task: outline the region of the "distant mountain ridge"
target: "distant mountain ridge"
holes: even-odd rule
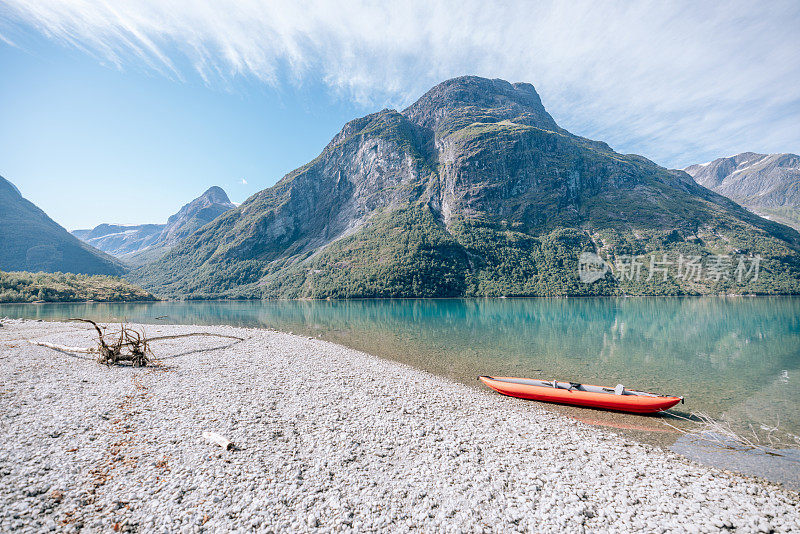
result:
[[[164,230],[165,224],[125,225],[106,224],[104,223],[90,230],[73,230],[72,234],[87,243],[114,256],[118,257],[137,252],[154,244]]]
[[[45,212],[23,197],[16,186],[4,178],[0,176],[0,271],[59,272],[85,274],[102,274],[119,275],[127,270],[118,260],[80,241],[51,219]]]
[[[747,152],[728,157],[717,159],[708,163],[689,166],[684,170],[700,184],[719,193],[760,214],[794,227],[800,230],[800,156],[791,153],[773,154],[763,154]]]
[[[139,265],[158,258],[165,253],[180,240],[191,234],[220,215],[235,207],[223,189],[213,185],[200,196],[184,206],[175,214],[170,216],[166,224],[122,225],[102,224],[90,230],[76,230],[72,232],[79,239],[132,265]]]
[[[685,172],[662,168],[642,156],[615,153],[607,144],[579,137],[559,127],[546,110],[532,85],[469,76],[443,81],[402,112],[388,109],[348,122],[315,159],[286,175],[276,185],[260,192],[179,243],[160,260],[133,272],[130,277],[157,294],[195,297],[297,298],[609,295],[632,294],[780,293],[800,292],[800,233],[763,219],[698,184]],[[664,252],[708,258],[721,253],[764,256],[760,279],[752,283],[729,279],[628,279],[614,266],[622,257],[663,257]],[[578,279],[578,256],[583,252],[596,252],[613,268],[591,285]]]

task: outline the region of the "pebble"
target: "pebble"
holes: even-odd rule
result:
[[[0,342],[0,532],[80,531],[203,532],[230,531],[282,532],[418,531],[435,532],[629,532],[800,531],[799,495],[781,486],[696,464],[676,454],[646,445],[625,442],[616,435],[543,410],[533,403],[502,397],[323,341],[263,330],[197,326],[144,326],[163,335],[205,331],[247,338],[240,343],[213,337],[167,340],[152,346],[162,366],[139,369],[100,366],[90,358],[64,354],[18,341],[27,338],[74,346],[91,346],[94,333],[81,325],[4,319]],[[237,446],[226,452],[200,437],[205,430],[219,432]]]

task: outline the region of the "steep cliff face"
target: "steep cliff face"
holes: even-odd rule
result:
[[[685,169],[698,183],[747,207],[755,212],[800,229],[800,156],[793,154],[762,154],[747,152],[726,158],[722,158],[703,164],[693,165]]]
[[[224,190],[214,185],[200,196],[184,206],[175,214],[170,216],[166,224],[122,225],[102,224],[90,230],[74,230],[72,234],[89,244],[120,259],[130,265],[137,266],[158,259],[180,240],[190,235],[225,212],[234,208]]]
[[[798,286],[797,261],[800,234],[755,216],[734,203],[696,184],[686,172],[666,170],[639,156],[618,154],[604,143],[581,138],[561,129],[545,110],[533,86],[465,76],[441,83],[404,111],[385,110],[347,123],[317,158],[186,239],[160,261],[133,274],[139,281],[162,294],[203,296],[304,297],[612,294],[627,293],[695,293],[729,291],[789,291]],[[707,255],[728,250],[783,258],[770,268],[787,271],[757,287],[667,281],[642,283],[628,282],[611,273],[595,285],[577,281],[577,255],[583,251],[598,251],[612,263],[617,256],[670,250]]]
[[[267,262],[296,255],[308,254],[338,238],[357,231],[376,212],[406,203],[419,197],[421,185],[431,172],[415,149],[415,133],[409,122],[396,111],[384,111],[348,123],[315,160],[291,173],[273,187],[259,192],[236,209],[216,220],[210,227],[191,239],[177,256],[189,267],[199,269],[210,262],[229,265],[233,262]],[[239,284],[219,279],[220,287],[230,289]],[[257,281],[258,273],[246,278],[249,282]],[[237,276],[236,283],[244,280]]]
[[[10,182],[0,176],[0,270],[10,271],[55,272],[65,272],[85,274],[104,274],[119,275],[125,271],[123,265],[110,256],[80,241],[51,219],[39,208],[21,196],[19,190]]]

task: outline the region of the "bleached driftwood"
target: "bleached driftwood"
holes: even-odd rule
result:
[[[206,336],[233,339],[243,341],[240,337],[214,333],[200,332],[152,337],[148,338],[143,330],[136,330],[120,323],[118,331],[107,331],[107,326],[102,327],[90,319],[75,318],[67,320],[90,323],[96,331],[98,336],[97,346],[88,348],[63,346],[46,342],[37,342],[31,341],[31,343],[64,352],[68,352],[98,355],[97,359],[100,364],[113,365],[128,361],[134,368],[148,365],[153,354],[149,344],[154,341],[171,340],[199,336]]]
[[[234,448],[234,444],[229,440],[221,435],[215,432],[207,431],[202,432],[202,437],[211,442],[218,445],[226,450],[230,450]]]
[[[72,347],[39,341],[30,341],[28,342],[34,345],[41,346],[53,349],[58,351],[76,353],[91,354],[95,354],[98,352],[96,348]]]

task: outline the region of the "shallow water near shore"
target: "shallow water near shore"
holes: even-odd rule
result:
[[[697,411],[730,423],[738,432],[754,432],[757,440],[779,435],[786,441],[800,434],[800,297],[770,297],[766,298],[489,299],[313,301],[233,301],[0,305],[0,317],[58,320],[73,317],[158,324],[222,324],[273,329],[322,338],[478,386],[474,379],[479,374],[537,377],[611,386],[621,383],[630,388],[685,397],[687,402],[672,410],[682,416]],[[605,426],[637,439],[669,447],[682,435],[664,422],[686,428],[687,424],[667,416],[645,417],[550,405],[552,409],[590,424]]]

